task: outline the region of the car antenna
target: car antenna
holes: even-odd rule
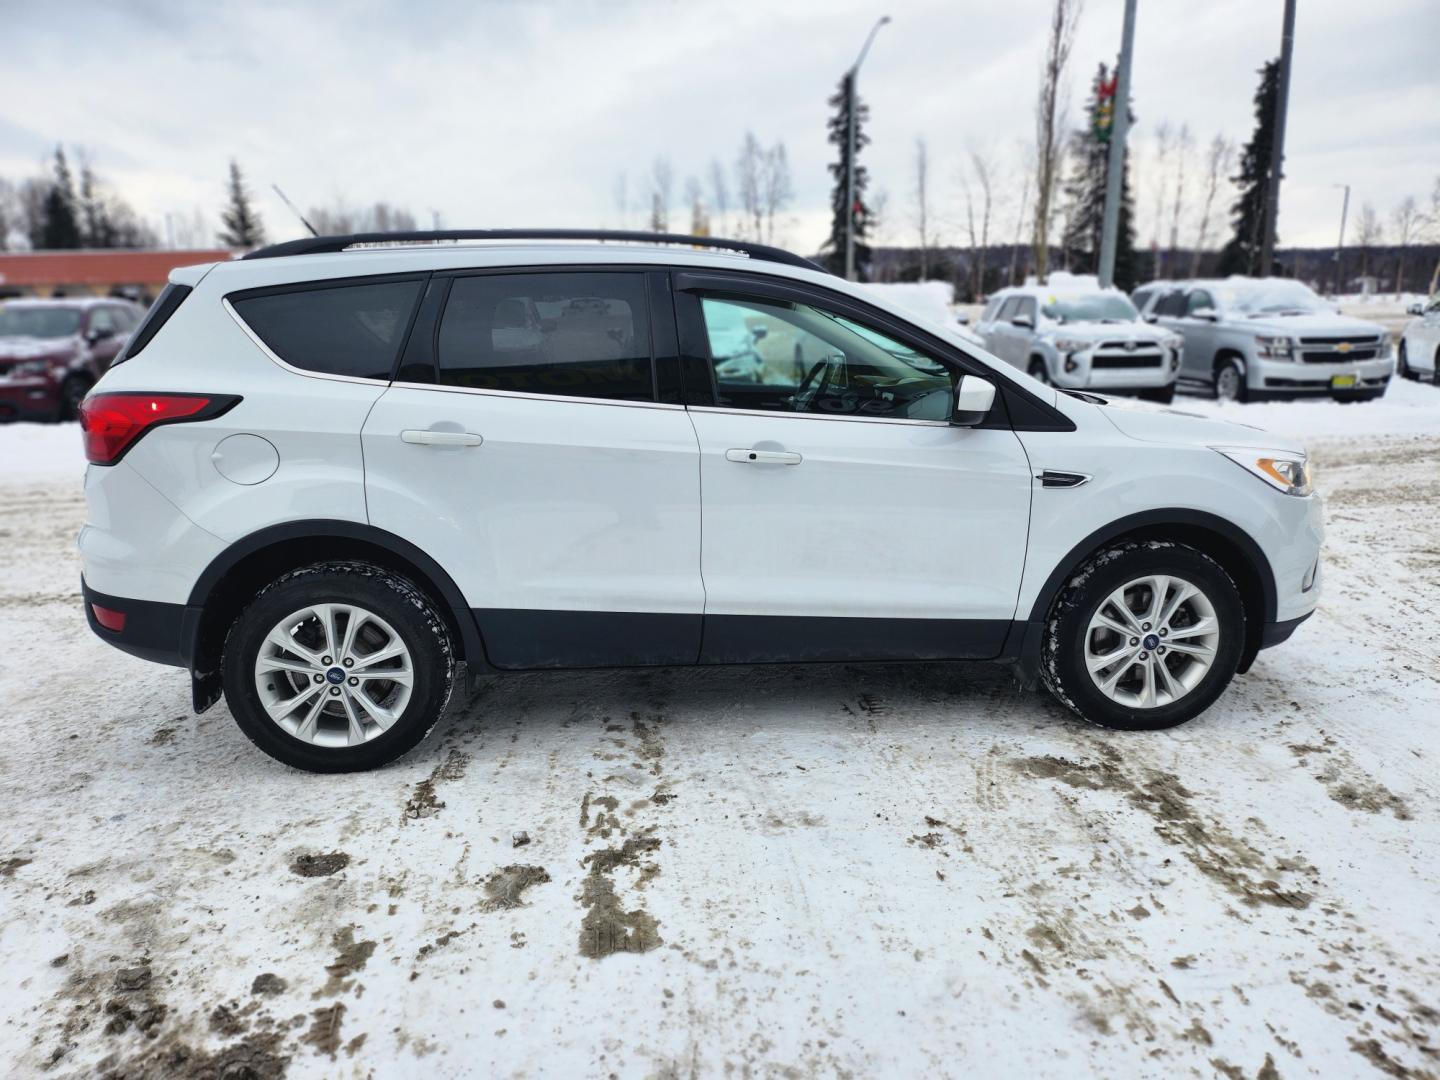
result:
[[[272,183],[272,188],[284,203],[306,228],[312,236],[319,236],[318,232],[299,211],[279,187],[278,184]]]

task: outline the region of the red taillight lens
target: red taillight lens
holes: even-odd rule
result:
[[[236,399],[193,394],[102,393],[86,398],[79,411],[87,460],[93,464],[112,465],[148,430],[161,424],[210,418],[229,407]]]
[[[96,621],[102,628],[114,632],[123,632],[126,621],[125,613],[100,606],[99,604],[92,603],[91,608]]]

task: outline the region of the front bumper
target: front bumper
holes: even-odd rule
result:
[[[1052,377],[1057,385],[1067,388],[1119,393],[1161,389],[1176,383],[1181,359],[1180,351],[1145,343],[1132,351],[1113,349],[1058,353],[1051,359]],[[1150,358],[1157,352],[1159,356],[1158,363]],[[1074,370],[1066,371],[1067,364],[1073,365]]]
[[[43,376],[20,378],[0,376],[0,420],[37,419],[51,419],[56,413],[60,404],[60,394],[58,385]]]
[[[1329,395],[1340,399],[1373,397],[1383,394],[1395,369],[1395,359],[1388,357],[1349,363],[1325,363],[1256,359],[1251,360],[1248,388],[1252,397],[1290,397],[1308,395]],[[1336,376],[1355,379],[1352,387],[1336,388],[1333,383]]]

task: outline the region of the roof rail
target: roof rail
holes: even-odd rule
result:
[[[473,240],[496,241],[523,240],[576,240],[630,242],[701,247],[739,252],[755,259],[826,272],[824,268],[811,260],[776,247],[743,241],[676,234],[635,231],[573,229],[481,229],[477,230],[457,230],[374,232],[345,235],[309,237],[259,248],[245,255],[244,259],[270,258],[309,254],[336,253],[361,244],[389,244]]]

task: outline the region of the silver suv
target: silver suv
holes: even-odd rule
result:
[[[1172,401],[1181,360],[1182,339],[1175,333],[1146,324],[1128,298],[1116,289],[1102,290],[1090,279],[1054,274],[1046,286],[1029,285],[1001,290],[992,296],[975,328],[988,351],[1043,382],[1064,389],[1086,389],[1113,394],[1133,394],[1165,403]]]
[[[1329,395],[1339,400],[1369,400],[1382,396],[1396,367],[1389,336],[1380,325],[1344,316],[1303,283],[1290,279],[1234,277],[1223,280],[1151,283],[1136,290],[1132,297],[1147,320],[1184,336],[1184,359],[1180,374],[1181,385],[1214,392],[1218,399],[1240,401]]]

